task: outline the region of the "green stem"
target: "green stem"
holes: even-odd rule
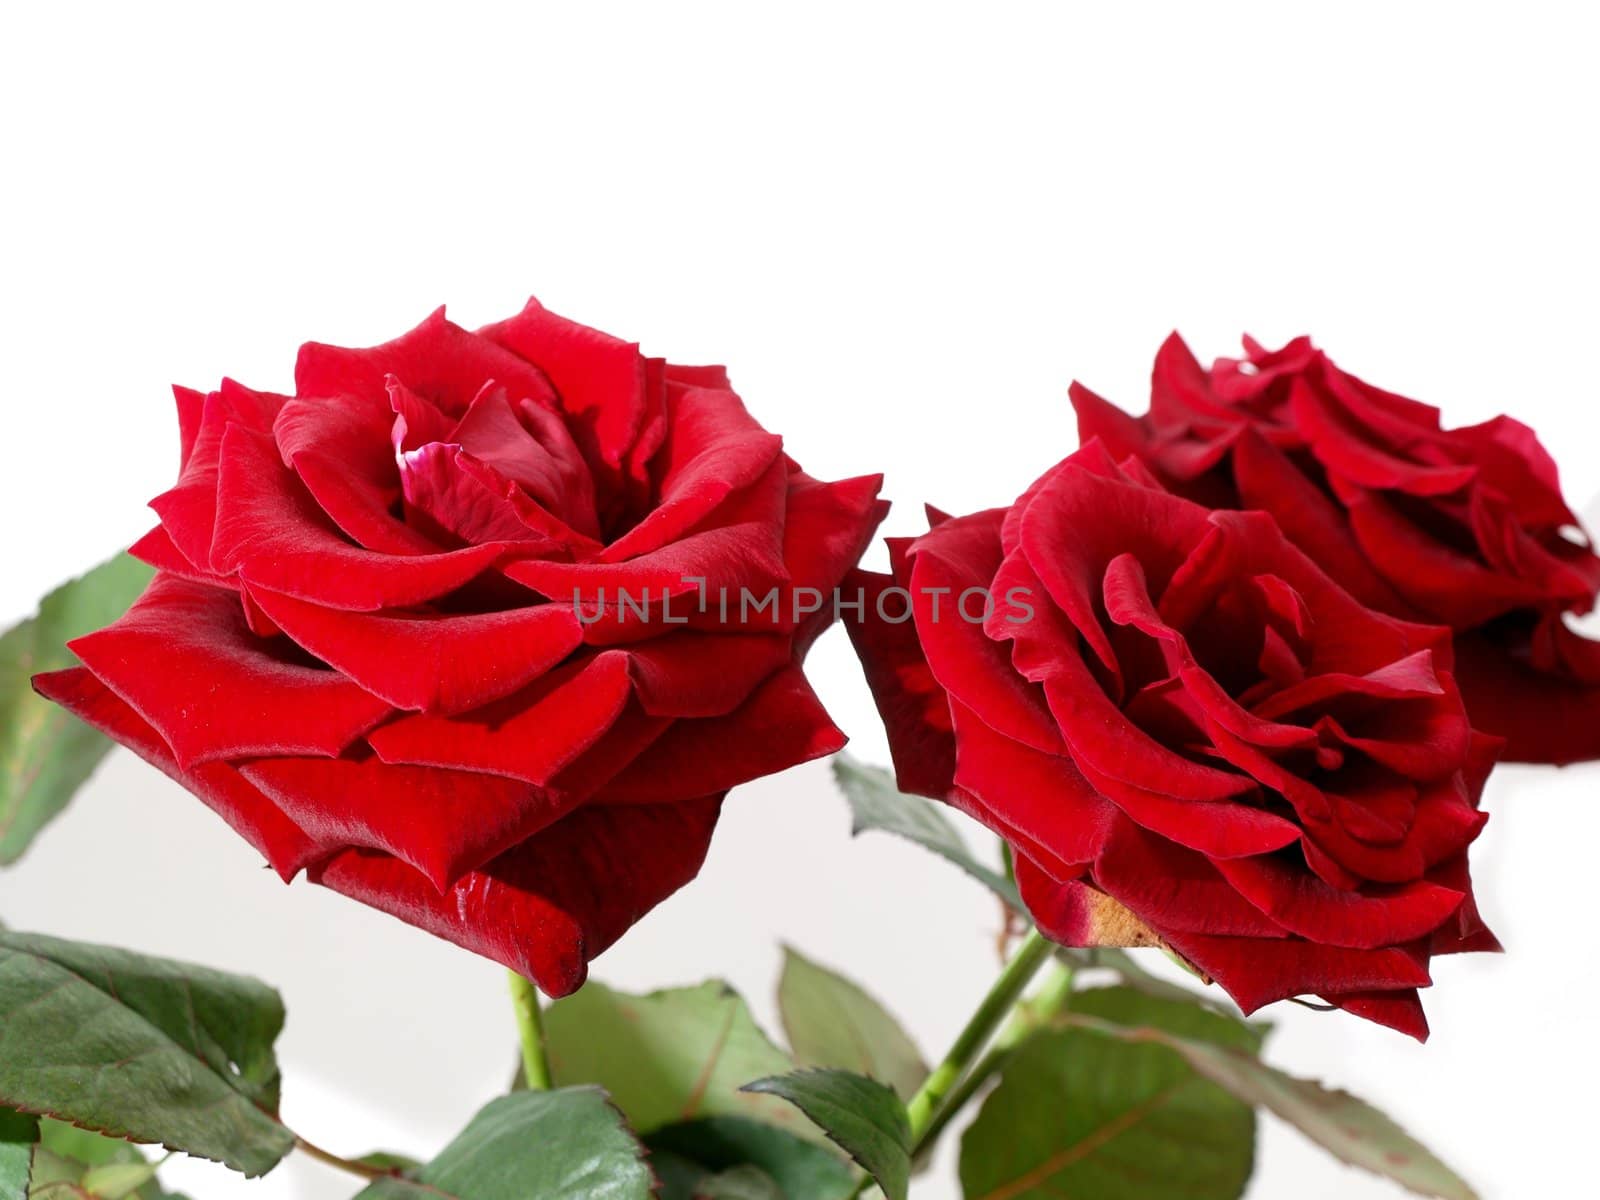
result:
[[[1050,959],[1054,946],[1032,927],[948,1051],[907,1104],[913,1158],[925,1146],[935,1126],[936,1114],[1011,1011],[1040,967]],[[860,1179],[851,1195],[852,1200],[865,1194],[874,1182],[869,1174]]]
[[[529,1090],[544,1091],[552,1088],[552,1078],[546,1050],[539,995],[534,984],[516,972],[511,972],[509,978],[510,989],[520,1039],[525,1083]]]
[[[947,1126],[1004,1065],[1019,1044],[1029,1035],[1068,1007],[1075,983],[1075,968],[1058,964],[1035,994],[1020,1004],[1010,1020],[975,1067],[945,1099],[913,1149],[913,1158],[925,1152],[934,1145]]]
[[[368,1180],[376,1180],[396,1174],[393,1170],[377,1167],[347,1159],[325,1150],[302,1137],[296,1136],[295,1142],[296,1148],[310,1157],[336,1168]]]
[[[942,1062],[934,1069],[907,1106],[914,1147],[921,1144],[941,1103],[962,1078],[1016,1003],[1036,972],[1051,957],[1052,945],[1036,930],[1031,930],[956,1039]]]

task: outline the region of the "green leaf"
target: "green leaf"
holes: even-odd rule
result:
[[[1113,947],[1096,947],[1085,949],[1058,949],[1056,954],[1079,968],[1106,968],[1118,974],[1126,985],[1157,998],[1165,998],[1198,1005],[1228,1016],[1240,1017],[1238,1009],[1229,1002],[1185,987],[1155,974],[1142,965],[1135,954],[1127,950]],[[1270,1030],[1270,1023],[1261,1022],[1256,1027]]]
[[[693,1193],[695,1200],[787,1200],[773,1179],[758,1167],[748,1166],[734,1167],[728,1171],[707,1177],[700,1181]]]
[[[903,1100],[911,1098],[929,1072],[915,1044],[898,1023],[871,995],[852,981],[816,963],[787,946],[778,993],[780,1012],[792,1051],[801,1065],[842,1068],[889,1084]]]
[[[524,1091],[492,1100],[434,1160],[407,1176],[380,1179],[361,1192],[356,1200],[649,1200],[654,1183],[642,1149],[599,1087],[579,1087],[546,1092]]]
[[[1236,1050],[1203,1043],[1151,1029],[1122,1029],[1095,1022],[1095,1028],[1132,1041],[1157,1044],[1182,1056],[1194,1070],[1245,1103],[1268,1109],[1344,1162],[1384,1176],[1419,1195],[1447,1200],[1478,1200],[1475,1192],[1464,1180],[1381,1111],[1348,1093],[1289,1075]],[[1095,1018],[1074,1017],[1087,1023]]]
[[[51,1119],[40,1120],[39,1144],[34,1153],[28,1195],[35,1200],[71,1200],[91,1196],[104,1200],[183,1200],[164,1191],[155,1176],[160,1164],[150,1162],[136,1146]]]
[[[123,553],[45,596],[36,615],[19,623],[0,637],[0,866],[15,861],[49,820],[61,810],[112,746],[109,740],[62,709],[33,694],[30,682],[32,674],[77,665],[77,659],[64,647],[67,641],[102,627],[121,615],[149,582],[152,569]]]
[[[833,775],[853,810],[853,836],[872,830],[885,831],[903,837],[941,856],[986,885],[1018,913],[1026,913],[1015,884],[1002,873],[981,863],[972,853],[953,824],[934,802],[899,792],[887,770],[864,764],[841,752],[832,760]]]
[[[649,1154],[649,1163],[657,1181],[657,1200],[694,1200],[695,1193],[700,1184],[713,1174],[692,1160],[671,1153],[651,1150]]]
[[[0,1107],[0,1200],[25,1196],[31,1173],[31,1162],[38,1139],[38,1120],[35,1116]]]
[[[665,1184],[661,1200],[690,1200],[700,1179],[744,1165],[756,1166],[774,1180],[787,1200],[842,1200],[851,1193],[854,1179],[849,1168],[831,1149],[803,1140],[788,1131],[741,1117],[716,1117],[665,1126],[644,1138],[652,1163]]]
[[[131,952],[35,935],[0,931],[0,1103],[31,1112],[52,1114],[82,1127],[213,1159],[251,1176],[266,1172],[292,1148],[295,1136],[275,1118],[280,1075],[272,1047],[285,1015],[278,993],[255,980]]]
[[[962,1139],[960,1169],[964,1195],[970,1200],[1055,1200],[1066,1195],[1078,1200],[1235,1200],[1243,1193],[1253,1166],[1255,1117],[1250,1108],[1196,1073],[1179,1054],[1165,1046],[1133,1043],[1083,1028],[1036,1033],[1020,1046],[1006,1064],[999,1083]]]
[[[635,1130],[644,1135],[669,1124],[706,1116],[741,1115],[783,1127],[802,1136],[817,1137],[807,1122],[787,1105],[775,1099],[739,1093],[740,1086],[750,1079],[790,1071],[795,1064],[757,1026],[742,998],[726,984],[718,981],[635,996],[591,981],[579,991],[551,1005],[545,1014],[547,1050],[557,1086],[590,1082],[603,1085]]]
[[[843,1070],[813,1069],[758,1080],[746,1085],[747,1091],[780,1096],[799,1108],[876,1180],[889,1200],[906,1200],[910,1173],[911,1130],[905,1107],[891,1089],[873,1080]]]
[[[154,1179],[159,1165],[148,1161],[121,1163],[111,1163],[89,1169],[82,1177],[82,1187],[92,1195],[107,1200],[125,1200]]]
[[[361,1165],[378,1169],[405,1172],[412,1171],[422,1166],[421,1162],[408,1156],[388,1151],[375,1151],[361,1156],[353,1161]]]
[[[1232,1048],[1251,1055],[1258,1054],[1271,1027],[1265,1024],[1251,1022],[1207,1007],[1202,997],[1174,988],[1171,996],[1146,992],[1135,986],[1119,986],[1083,990],[1072,995],[1069,1009],[1073,1014],[1097,1018],[1124,1027],[1150,1027],[1176,1036]]]

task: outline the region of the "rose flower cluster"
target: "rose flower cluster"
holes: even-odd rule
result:
[[[708,589],[832,589],[861,553],[884,512],[876,476],[826,484],[807,476],[748,414],[720,368],[677,367],[530,303],[519,315],[472,333],[436,314],[399,340],[368,350],[308,344],[299,352],[293,397],[258,392],[228,380],[210,395],[177,389],[183,464],[177,486],[152,502],[161,522],[133,551],[159,570],[147,592],[118,622],[71,644],[84,666],[38,678],[36,687],[177,778],[247,838],[287,881],[298,873],[518,969],[556,997],[582,984],[588,961],[699,870],[728,788],[839,748],[843,743],[798,664],[829,612],[797,625],[778,616],[758,628],[733,626],[692,603]]]
[[[997,832],[1013,847],[1019,891],[1043,932],[1063,945],[1165,944],[1220,984],[1247,1010],[1304,993],[1420,1037],[1427,1031],[1416,989],[1428,985],[1430,955],[1495,946],[1473,903],[1465,853],[1486,820],[1476,803],[1499,742],[1471,730],[1452,674],[1449,631],[1406,622],[1366,608],[1293,546],[1267,514],[1211,510],[1166,491],[1134,458],[1118,464],[1095,440],[1037,480],[1011,507],[942,520],[918,539],[892,542],[894,577],[866,576],[870,591],[898,584],[913,596],[911,621],[884,620],[874,607],[851,630],[885,720],[902,788],[951,802]],[[982,625],[949,617],[933,601],[975,589],[1030,599],[1026,621],[997,608]]]
[[[1471,427],[1443,429],[1438,409],[1378,388],[1342,370],[1303,336],[1272,352],[1247,338],[1244,359],[1222,359],[1205,371],[1177,334],[1156,355],[1149,413],[1135,420],[1078,384],[1071,389],[1082,441],[1099,436],[1116,456],[1137,455],[1172,489],[1208,505],[1269,511],[1290,539],[1362,601],[1392,615],[1447,626],[1455,633],[1458,676],[1476,727],[1506,737],[1508,760],[1562,764],[1600,757],[1600,644],[1573,633],[1563,618],[1590,611],[1600,587],[1600,561],[1561,494],[1554,462],[1529,427],[1505,415]]]
[[[1498,948],[1475,903],[1467,851],[1486,824],[1479,797],[1497,756],[1557,764],[1600,756],[1600,649],[1566,624],[1596,601],[1600,568],[1532,431],[1508,417],[1449,431],[1435,410],[1344,374],[1304,338],[1203,369],[1176,336],[1158,354],[1149,414],[1135,419],[1074,384],[1082,445],[1003,508],[933,520],[921,537],[889,540],[890,575],[855,569],[885,511],[876,476],[825,484],[805,474],[748,414],[720,369],[677,367],[530,303],[518,316],[472,333],[436,314],[401,339],[369,350],[305,345],[289,397],[226,382],[209,396],[178,389],[183,467],[176,487],[152,502],[161,524],[134,548],[158,574],[124,618],[72,644],[83,666],[38,677],[36,687],[173,775],[246,837],[284,878],[307,877],[511,966],[555,996],[581,985],[589,961],[698,871],[729,788],[840,748],[844,740],[809,687],[800,662],[824,624],[842,611],[888,731],[900,788],[959,807],[1009,843],[1021,896],[1045,935],[1064,945],[1162,945],[1223,987],[1246,1009],[1306,995],[1420,1038],[1433,956]],[[799,597],[861,590],[860,602],[799,605]],[[726,596],[778,595],[756,618]]]

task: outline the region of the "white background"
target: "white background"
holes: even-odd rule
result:
[[[682,362],[726,361],[749,406],[815,475],[887,472],[894,532],[915,531],[924,499],[954,511],[1006,501],[1076,441],[1064,389],[1074,374],[1129,407],[1143,408],[1150,355],[1174,326],[1206,357],[1229,351],[1245,328],[1271,341],[1308,330],[1358,374],[1443,405],[1452,424],[1507,411],[1538,426],[1579,505],[1600,490],[1593,346],[1597,324],[1596,27],[1583,9],[1533,5],[694,5],[342,6],[277,2],[248,15],[233,6],[12,4],[0,19],[0,322],[5,378],[0,619],[22,616],[41,592],[143,532],[177,459],[168,382],[207,388],[225,373],[262,388],[287,389],[296,345],[309,337],[359,346],[395,335],[443,301],[469,326],[509,314],[527,295]],[[352,1154],[379,1144],[427,1156],[508,1076],[512,1035],[498,968],[302,883],[286,889],[201,806],[130,757],[118,754],[0,887],[0,918],[16,926],[115,942],[261,974],[287,995],[285,1117],[314,1140]],[[1348,1018],[1283,1009],[1271,1058],[1378,1099],[1496,1200],[1586,1195],[1596,1068],[1592,918],[1597,769],[1502,771],[1476,862],[1485,909],[1511,953],[1437,965],[1428,1047]],[[813,766],[736,792],[704,874],[595,965],[598,978],[638,989],[727,974],[768,1020],[780,937],[871,982],[932,1053],[942,1049],[993,974],[993,903],[943,864],[883,838],[849,842],[846,810]],[[1267,1118],[1252,1198],[1394,1198],[1397,1189],[1334,1164]],[[341,1198],[356,1187],[317,1164],[293,1160],[256,1185],[204,1164],[175,1164],[171,1180],[205,1200]],[[882,758],[882,734],[840,632],[814,658],[818,687],[864,757]],[[953,1198],[953,1155],[916,1194]]]

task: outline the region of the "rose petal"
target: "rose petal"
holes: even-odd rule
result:
[[[334,848],[315,842],[229,764],[218,762],[203,764],[186,770],[179,767],[163,737],[85,668],[71,668],[33,677],[34,688],[42,696],[66,708],[90,725],[133,751],[198,797],[265,858],[276,873],[286,882]]]
[[[176,485],[150,502],[175,546],[194,567],[203,572],[212,571],[211,551],[216,521],[218,473],[223,437],[229,427],[236,424],[258,432],[269,432],[277,411],[287,398],[254,391],[225,379],[219,390],[205,397],[199,426]]]
[[[345,395],[288,401],[274,423],[274,437],[284,463],[293,469],[319,506],[342,532],[365,548],[385,554],[412,555],[433,553],[447,548],[395,516],[393,510],[401,494],[399,474],[387,439],[391,419],[388,405],[371,395]]]
[[[1358,893],[1333,888],[1296,864],[1274,856],[1216,860],[1215,867],[1232,887],[1284,929],[1323,945],[1367,949],[1400,944],[1430,935],[1460,908],[1463,893],[1421,880],[1393,887],[1374,885]]]
[[[930,667],[943,688],[1006,736],[1049,754],[1063,750],[1060,734],[1040,690],[1011,668],[1005,646],[985,633],[985,614],[998,614],[998,602],[989,589],[1001,561],[998,509],[945,522],[915,543],[910,555],[910,588],[917,629]],[[980,602],[974,609],[969,598],[975,594]]]
[[[1347,516],[1285,455],[1254,430],[1242,434],[1234,443],[1231,464],[1242,507],[1270,512],[1291,541],[1364,603],[1400,616],[1413,616],[1412,608],[1371,564],[1352,532]]]
[[[554,386],[557,401],[593,467],[608,467],[613,486],[624,456],[639,436],[647,412],[644,396],[645,366],[637,346],[556,315],[531,298],[523,310],[512,318],[481,328],[480,336],[539,366]]]
[[[1505,761],[1565,764],[1600,758],[1600,685],[1578,683],[1531,667],[1511,648],[1495,642],[1486,633],[1474,632],[1456,637],[1456,672],[1467,708],[1475,727],[1506,738]]]
[[[796,657],[802,657],[815,639],[835,618],[835,605],[826,599],[826,594],[837,589],[839,616],[851,611],[844,606],[858,600],[865,605],[865,595],[840,585],[843,578],[865,552],[873,534],[889,510],[888,502],[877,499],[882,483],[882,475],[857,477],[835,482],[817,481],[795,467],[789,473],[783,547],[784,561],[796,592],[812,589],[825,595],[823,607],[795,630]]]
[[[1068,758],[1046,754],[997,732],[962,703],[951,705],[956,741],[955,785],[975,796],[1007,824],[1067,864],[1088,864],[1098,857],[1117,817],[1117,808],[1091,787]]]
[[[1428,1039],[1430,1031],[1417,989],[1398,989],[1385,992],[1355,992],[1322,996],[1324,1000],[1347,1012],[1395,1030],[1422,1042]]]
[[[1167,939],[1182,956],[1221,985],[1248,1015],[1268,1003],[1298,995],[1403,990],[1431,985],[1424,956],[1408,948],[1390,947],[1368,950],[1323,946],[1295,938],[1285,939],[1234,938],[1171,931]]]
[[[712,796],[676,804],[617,808],[585,807],[463,878],[443,894],[407,864],[378,852],[353,850],[334,857],[311,873],[312,880],[492,959],[533,980],[551,998],[577,990],[587,975],[587,964],[655,906],[699,873],[716,822],[722,797]]]
[[[1147,831],[1123,817],[1112,825],[1102,853],[1092,872],[1096,883],[1164,936],[1170,929],[1215,935],[1273,939],[1288,936],[1285,930],[1235,889],[1207,858]]]
[[[1331,471],[1360,486],[1401,491],[1420,496],[1435,496],[1457,491],[1475,479],[1478,470],[1470,464],[1425,464],[1387,452],[1388,448],[1372,436],[1371,428],[1332,399],[1307,376],[1296,378],[1290,390],[1290,407],[1298,427],[1317,459]]]
[[[473,457],[522,487],[535,501],[582,535],[593,539],[600,536],[593,482],[588,466],[559,415],[536,400],[525,400],[514,404],[499,384],[486,384],[448,439]]]
[[[239,765],[239,772],[320,843],[383,851],[413,866],[442,893],[471,870],[561,818],[581,801],[581,797],[552,793],[517,780],[472,772],[390,764],[375,758],[264,758]]]
[[[615,652],[625,654],[635,694],[643,710],[650,715],[683,718],[719,717],[739,707],[764,680],[791,660],[789,639],[780,635],[701,632],[684,630],[635,644]]]
[[[299,351],[295,371],[296,391],[298,396],[335,396],[347,393],[381,399],[387,397],[387,376],[394,376],[451,415],[460,416],[488,380],[498,381],[515,399],[530,398],[554,401],[551,383],[534,359],[523,359],[488,338],[473,334],[449,321],[442,306],[407,334],[379,346],[355,349],[308,342]]]
[[[848,739],[835,727],[798,666],[786,666],[768,678],[740,707],[724,716],[677,721],[597,793],[597,803],[662,803],[705,791],[721,791],[840,750]]]
[[[130,610],[110,626],[72,641],[71,648],[94,674],[162,735],[180,767],[249,755],[336,755],[389,714],[391,705],[333,671],[309,665],[286,642],[262,640],[249,633],[236,593],[159,574]]]
[[[212,561],[214,569],[238,573],[248,583],[334,608],[363,611],[422,604],[462,587],[500,558],[507,548],[492,542],[445,553],[405,556],[379,553],[355,546],[341,538],[301,483],[282,465],[268,440],[235,424],[223,438]]]
[[[534,605],[497,612],[454,614],[401,609],[368,614],[331,609],[259,587],[250,593],[255,602],[297,643],[394,707],[433,713],[458,713],[497,700],[535,680],[560,662],[581,643],[581,629],[572,608],[556,605]]]
[[[604,549],[599,561],[619,562],[661,549],[679,539],[707,517],[734,492],[757,484],[781,452],[782,440],[760,428],[732,391],[668,386],[668,421],[665,438],[652,467],[661,474],[655,507],[641,521]]]
[[[522,690],[474,711],[453,715],[427,714],[403,717],[370,733],[367,740],[383,761],[495,773],[543,787],[552,785],[559,773],[595,744],[621,716],[630,694],[628,663],[621,652],[600,652],[581,657],[547,673]]]
[[[1078,947],[1113,946],[1160,946],[1160,936],[1119,902],[1105,893],[1079,880],[1056,881],[1051,879],[1029,858],[1020,855],[1016,861],[1016,874],[1019,890],[1040,931],[1057,944]]]
[[[857,570],[846,576],[843,587],[848,591],[861,590],[865,601],[860,614],[846,619],[846,626],[886,730],[899,788],[909,793],[937,798],[948,798],[954,786],[955,748],[948,697],[928,666],[910,616],[910,596],[897,594],[892,576]]]
[[[678,612],[700,626],[727,624],[717,616],[717,597],[726,594],[736,610],[743,591],[759,597],[790,582],[782,554],[782,533],[787,485],[785,463],[776,459],[757,483],[735,493],[708,515],[696,530],[662,548],[619,563],[520,560],[506,564],[504,575],[554,600],[584,605],[585,610],[606,614],[606,620],[586,624],[587,641],[609,635],[620,640],[617,626],[660,627],[666,620],[661,597],[711,595],[711,612]],[[779,604],[778,618],[766,626],[778,632],[793,629],[793,606]],[[623,606],[624,597],[642,607],[646,615],[635,620]]]

